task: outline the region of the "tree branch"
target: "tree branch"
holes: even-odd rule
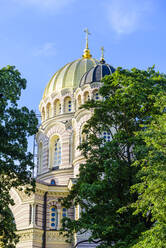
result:
[[[78,242],[77,243],[73,248],[77,248],[78,245],[82,243],[89,242],[90,243],[88,239],[87,240],[83,240]],[[97,243],[101,242],[101,240],[95,241],[94,239],[92,242],[97,244]]]

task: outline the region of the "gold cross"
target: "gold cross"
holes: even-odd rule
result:
[[[91,34],[88,29],[87,27],[84,31],[86,34],[86,49],[88,49],[88,35],[90,35]]]

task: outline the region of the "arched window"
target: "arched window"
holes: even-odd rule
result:
[[[103,137],[105,141],[106,142],[110,142],[111,140],[111,133],[109,132],[104,131],[103,133]]]
[[[67,209],[63,207],[62,210],[62,218],[65,217],[67,217]]]
[[[51,105],[52,104],[48,103],[46,108],[47,112],[47,118],[50,118],[51,116]]]
[[[42,121],[46,120],[45,119],[45,110],[43,106],[42,113]]]
[[[58,135],[54,135],[54,136],[50,138],[49,143],[49,167],[53,169],[54,170],[58,168],[61,163],[61,148],[62,150],[61,145],[61,141],[59,136]]]
[[[89,92],[86,91],[84,94],[84,102],[88,102],[86,101],[90,100]]]
[[[43,146],[42,141],[41,143],[40,141],[38,154],[39,158],[38,156],[39,160],[38,171],[40,174],[43,164]]]
[[[54,114],[55,116],[61,114],[61,106],[60,101],[58,98],[56,101],[55,99],[54,106]]]
[[[95,100],[99,100],[100,98],[98,90],[95,90],[93,93],[93,99]]]
[[[82,101],[81,100],[81,95],[79,95],[77,99],[77,110],[81,105]]]
[[[50,228],[56,230],[58,226],[58,214],[56,206],[52,206],[50,209]]]
[[[55,141],[54,146],[54,162],[53,166],[56,167],[54,166],[59,166],[61,163],[61,143],[59,138],[58,137]]]
[[[66,97],[64,101],[64,112],[67,113],[72,111],[72,102],[70,97]]]
[[[51,185],[55,185],[56,183],[54,179],[51,180]]]

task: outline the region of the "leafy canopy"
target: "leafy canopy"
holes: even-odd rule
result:
[[[137,202],[139,192],[136,191],[132,192],[130,187],[140,182],[139,174],[142,166],[134,166],[134,161],[140,161],[148,155],[149,149],[142,135],[136,133],[145,131],[147,126],[151,124],[154,116],[161,117],[163,113],[159,105],[156,103],[164,93],[166,89],[166,76],[155,71],[153,67],[146,71],[134,68],[130,70],[119,68],[110,76],[106,76],[103,80],[103,85],[100,89],[100,93],[103,98],[99,101],[91,101],[84,105],[83,108],[93,110],[94,114],[85,126],[84,131],[87,137],[86,141],[79,146],[85,158],[85,163],[80,165],[80,173],[67,198],[63,198],[63,205],[68,208],[79,205],[82,209],[79,220],[72,220],[68,218],[63,218],[62,229],[66,231],[66,236],[70,241],[74,232],[81,234],[89,232],[88,242],[93,242],[97,243],[99,247],[129,248],[137,243],[142,232],[149,230],[154,226],[154,219],[151,214],[145,215],[141,209],[133,214],[135,210],[135,206],[129,207],[133,202]],[[108,132],[111,136],[111,141],[106,142],[103,132]],[[87,241],[84,238],[80,243]],[[152,246],[145,246],[150,248]]]
[[[134,164],[135,166],[139,166],[141,168],[137,176],[141,180],[137,184],[132,186],[132,192],[138,192],[139,196],[136,202],[131,205],[135,208],[135,214],[142,214],[147,218],[150,214],[154,225],[141,235],[138,243],[133,248],[146,248],[144,247],[156,248],[154,247],[162,248],[166,247],[166,114],[165,110],[166,102],[166,94],[162,94],[155,103],[160,109],[162,116],[154,115],[152,121],[146,127],[146,129],[137,132],[137,136],[141,136],[144,141],[145,141],[148,153],[140,160],[136,160]]]
[[[32,178],[33,158],[32,154],[29,152],[27,152],[28,144],[27,138],[37,132],[37,120],[34,111],[30,111],[25,107],[18,107],[18,101],[21,95],[21,91],[26,88],[26,80],[22,78],[20,72],[16,70],[14,66],[7,66],[7,67],[0,69],[0,197],[0,236],[3,236],[4,247],[10,248],[14,247],[18,239],[14,232],[16,229],[14,222],[14,220],[9,208],[9,204],[13,205],[14,203],[10,196],[9,192],[12,187],[19,188],[24,185],[28,184],[31,185],[28,190],[34,188],[34,182]]]

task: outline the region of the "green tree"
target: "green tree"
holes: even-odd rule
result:
[[[14,205],[13,199],[11,199],[9,191],[12,187],[17,188],[21,190],[21,186],[29,184],[29,188],[27,188],[27,191],[34,189],[35,183],[33,179],[32,180],[33,157],[31,153],[27,151],[28,145],[27,138],[37,132],[37,120],[34,112],[29,110],[25,107],[18,107],[18,101],[20,98],[22,89],[26,89],[26,80],[22,78],[20,73],[12,66],[8,66],[1,69],[0,72],[0,236],[3,236],[2,240],[5,248],[13,248],[18,241],[18,237],[15,233],[16,228],[12,214],[9,208],[9,204]]]
[[[140,170],[139,166],[133,166],[134,162],[145,157],[148,152],[144,139],[135,133],[142,129],[142,125],[148,125],[152,121],[151,116],[161,116],[160,106],[156,105],[157,96],[163,94],[166,88],[166,76],[155,72],[154,68],[150,68],[146,71],[134,68],[130,70],[126,70],[118,68],[111,76],[106,76],[103,80],[104,85],[100,88],[100,93],[102,97],[102,101],[91,101],[83,106],[86,109],[94,109],[94,113],[91,119],[87,123],[84,130],[87,136],[87,140],[79,147],[87,162],[80,165],[80,173],[67,198],[63,199],[63,205],[67,207],[80,205],[82,211],[78,220],[72,220],[68,218],[64,218],[61,229],[66,231],[66,237],[71,240],[73,232],[82,233],[86,231],[90,231],[90,235],[87,241],[97,243],[99,247],[129,248],[136,244],[139,237],[142,232],[150,229],[153,225],[153,220],[149,214],[149,219],[141,213],[133,215],[134,209],[128,206],[139,198],[137,192],[131,193],[130,188],[138,182],[137,174]],[[111,137],[111,141],[106,142],[106,137],[103,136],[103,132],[107,132]]]
[[[138,132],[137,131],[137,135],[141,137],[145,141],[146,145],[148,151],[146,155],[140,160],[135,161],[134,165],[141,168],[137,176],[141,180],[137,184],[132,187],[133,193],[137,192],[139,196],[136,202],[131,205],[136,208],[135,214],[142,214],[146,219],[150,216],[153,223],[152,227],[141,235],[138,243],[133,248],[143,248],[147,247],[152,248],[162,248],[166,247],[166,115],[165,111],[166,101],[166,94],[164,95],[162,94],[156,101],[156,105],[160,108],[161,112],[161,116],[155,115],[151,117],[152,119],[151,123],[145,127],[143,126],[145,129]],[[139,147],[140,151],[143,148]]]

